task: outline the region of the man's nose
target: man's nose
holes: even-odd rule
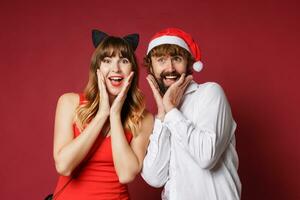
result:
[[[166,61],[166,66],[165,64],[166,68],[166,72],[167,71],[173,72],[175,69],[171,58],[168,58]]]

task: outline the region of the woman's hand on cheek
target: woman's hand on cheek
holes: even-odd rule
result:
[[[100,71],[101,70],[97,69],[97,74],[98,86],[100,98],[98,113],[96,114],[100,114],[102,116],[109,116],[110,110],[109,98],[108,95],[105,82],[105,79],[103,75]]]
[[[125,78],[124,83],[120,92],[115,99],[112,105],[110,110],[110,114],[111,116],[113,115],[120,114],[124,103],[127,96],[127,93],[130,87],[134,74],[134,72],[131,72],[127,78]]]

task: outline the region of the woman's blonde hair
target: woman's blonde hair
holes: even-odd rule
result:
[[[91,63],[89,73],[89,78],[87,86],[85,87],[84,94],[86,101],[86,103],[79,105],[77,109],[76,108],[75,122],[79,129],[83,130],[86,125],[93,119],[98,111],[100,99],[97,77],[97,70],[100,66],[102,60],[106,57],[112,57],[118,55],[128,59],[132,66],[132,71],[134,72],[134,76],[127,94],[127,96],[123,105],[121,113],[121,119],[124,127],[130,130],[135,137],[137,135],[137,131],[141,124],[141,120],[143,119],[144,115],[145,107],[144,98],[141,92],[138,88],[138,80],[139,72],[137,63],[135,55],[133,50],[127,41],[121,38],[112,36],[108,36],[98,45],[93,54],[91,59]]]

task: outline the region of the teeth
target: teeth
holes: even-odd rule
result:
[[[119,77],[111,77],[110,80],[117,81],[121,81],[123,79]]]
[[[166,79],[176,79],[178,77],[176,76],[165,76]]]

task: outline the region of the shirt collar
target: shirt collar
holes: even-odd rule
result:
[[[192,80],[186,90],[184,95],[186,95],[193,92],[197,90],[198,86],[198,84],[194,81]]]

